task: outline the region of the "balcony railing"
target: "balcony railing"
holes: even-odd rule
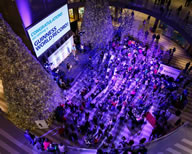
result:
[[[191,9],[188,7],[184,7],[185,3],[185,1],[182,2],[177,0],[172,0],[169,9],[167,9],[167,3],[163,5],[159,4],[154,4],[155,0],[110,0],[111,4],[116,6],[117,5],[124,7],[136,9],[138,11],[140,11],[146,13],[151,13],[156,17],[164,21],[170,25],[171,26],[175,26],[172,28],[176,28],[178,31],[182,31],[185,32],[187,39],[190,43],[192,43],[191,39],[192,37],[192,11],[189,15],[188,19],[186,18]],[[178,15],[178,9],[182,4],[182,10],[181,10]]]
[[[167,3],[166,3],[163,5],[159,4],[155,4],[155,0],[109,0],[110,4],[110,5],[125,8],[135,9],[136,10],[144,13],[149,14],[155,17],[160,19],[174,28],[178,31],[187,39],[190,44],[192,44],[192,12],[189,15],[188,20],[186,17],[190,10],[192,11],[192,10],[191,7],[185,7],[185,1],[176,0],[172,0],[170,5],[168,10],[167,7]],[[81,2],[85,2],[85,0],[68,0],[68,3],[74,3]],[[178,9],[182,4],[182,9],[178,16]]]

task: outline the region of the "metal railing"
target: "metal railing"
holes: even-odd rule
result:
[[[190,7],[184,7],[185,3],[185,1],[172,0],[170,5],[169,10],[167,10],[167,3],[166,3],[163,5],[153,3],[156,1],[154,0],[109,0],[110,4],[110,5],[123,8],[127,8],[142,12],[148,14],[157,18],[163,21],[181,33],[191,45],[192,43],[192,9],[188,8]],[[85,0],[68,0],[68,3],[73,4],[71,3],[85,2]],[[177,10],[179,6],[183,5],[182,9],[178,15]],[[186,17],[188,13],[191,9],[191,12],[189,15],[188,22],[186,18]],[[163,12],[159,9],[162,7],[163,8]],[[170,11],[171,9],[171,12],[168,12]]]

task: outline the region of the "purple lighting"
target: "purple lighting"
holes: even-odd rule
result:
[[[31,11],[29,1],[27,0],[16,0],[17,7],[20,14],[22,20],[25,27],[25,28],[31,25],[32,23]]]

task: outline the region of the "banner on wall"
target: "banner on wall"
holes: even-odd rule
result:
[[[65,42],[52,54],[48,58],[49,63],[53,64],[51,65],[51,69],[57,68],[64,60],[72,51],[72,49],[74,42],[73,36],[72,36]]]
[[[175,81],[179,75],[181,71],[181,70],[175,68],[162,64],[161,63],[158,71],[158,73],[166,75],[170,77],[174,78]]]
[[[70,29],[70,24],[69,20],[68,9],[67,4],[65,5],[38,23],[31,27],[27,29],[28,34],[33,46],[35,52],[37,57],[38,57],[42,54],[51,46],[58,40],[67,33]]]

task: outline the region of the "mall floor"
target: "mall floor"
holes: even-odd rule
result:
[[[0,117],[0,121],[1,125],[0,130],[0,153],[4,154],[5,153],[15,153],[13,154],[22,153],[37,153],[32,150],[32,146],[28,144],[23,135],[23,132],[10,123],[9,121],[5,119],[6,115],[1,112]],[[163,153],[168,154],[168,153],[179,154],[185,154],[192,152],[192,136],[189,132],[186,139],[181,138],[183,132],[180,132],[180,135],[174,136],[176,137],[168,138],[167,142],[169,143],[174,141],[175,143],[173,146],[162,149],[162,148],[157,151],[157,147],[161,145],[156,146],[154,153],[163,154]],[[161,35],[161,38],[159,44],[165,50],[171,48],[176,47],[176,51],[170,65],[176,67],[180,69],[184,68],[186,63],[190,61],[192,62],[191,58],[187,54],[184,50],[175,43],[165,37]],[[39,136],[45,136],[55,143],[60,143],[61,139],[66,145],[72,145],[77,146],[67,140],[63,140],[57,133],[57,131],[60,125],[56,121],[50,126],[49,130],[43,130],[37,129],[34,133]],[[64,68],[67,61],[72,60],[73,67],[71,72],[78,72],[80,73],[84,68],[88,59],[88,53],[84,54],[79,54],[79,62],[76,64],[73,60],[73,56],[69,56],[64,63]],[[183,111],[181,116],[183,122],[188,121],[192,124],[192,87],[188,87],[189,92],[188,103],[186,107]],[[134,23],[134,28],[130,34],[137,38],[137,33],[141,26],[142,20],[148,17],[138,14],[139,18]],[[3,111],[7,111],[3,94],[3,88],[1,84],[0,89],[0,106]],[[96,152],[91,150],[85,152],[90,154]],[[151,39],[151,34],[148,38],[149,42]],[[86,153],[81,151],[80,151],[74,153]],[[159,28],[156,32],[162,32]],[[143,35],[139,35],[140,39],[142,39]],[[163,145],[168,143],[164,142]],[[176,142],[180,142],[179,145]],[[189,75],[192,77],[192,74]],[[79,74],[77,73],[77,77]],[[136,16],[137,12],[135,15]],[[70,73],[73,74],[75,73]],[[73,153],[75,152],[70,152]]]

